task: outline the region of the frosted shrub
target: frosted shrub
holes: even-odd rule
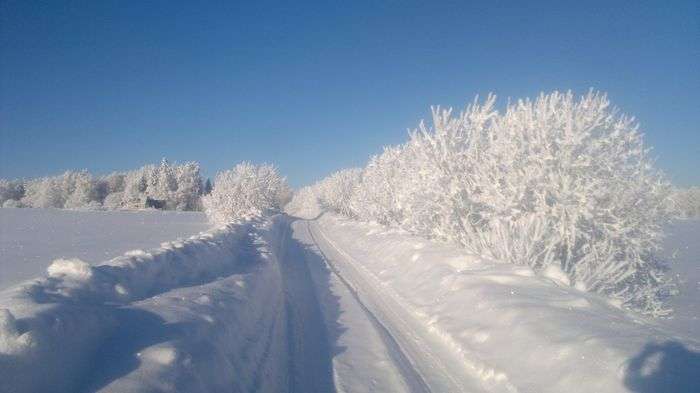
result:
[[[360,218],[364,220],[373,221],[386,225],[398,225],[404,222],[405,217],[403,196],[409,195],[405,191],[405,187],[411,187],[412,169],[408,164],[410,160],[403,159],[407,152],[406,147],[386,147],[383,154],[372,157],[366,168],[361,173],[362,192],[355,192],[348,198],[349,208]]]
[[[242,219],[261,216],[280,210],[282,206],[288,202],[290,191],[285,179],[279,175],[275,167],[271,165],[262,165],[258,166],[245,162],[237,165],[232,169],[217,174],[212,192],[202,198],[202,204],[211,222],[218,224],[224,224]]]
[[[360,180],[361,169],[355,168],[338,171],[331,175],[318,185],[317,193],[321,206],[328,210],[340,213],[349,216],[353,216],[353,212],[349,205],[349,201]]]
[[[567,274],[572,285],[617,299],[627,307],[658,316],[669,312],[663,301],[669,287],[655,256],[662,235],[660,225],[671,216],[670,187],[652,164],[633,119],[617,114],[604,95],[591,93],[577,100],[573,95],[556,92],[534,100],[520,100],[501,113],[494,110],[495,97],[489,96],[483,104],[475,102],[458,115],[449,110],[434,107],[432,128],[422,122],[405,144],[385,151],[371,160],[345,206],[334,206],[333,210],[390,225],[396,225],[416,234],[457,243],[474,253],[497,260],[531,266],[536,272],[555,265]],[[341,195],[349,191],[338,189]]]

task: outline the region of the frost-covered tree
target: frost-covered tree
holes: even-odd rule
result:
[[[125,185],[123,193],[123,197],[121,205],[125,208],[130,209],[137,209],[144,208],[147,196],[147,192],[149,185],[149,180],[154,171],[152,165],[147,165],[139,169],[128,173],[125,178]]]
[[[115,172],[108,175],[104,176],[102,180],[106,186],[106,193],[109,194],[117,192],[123,192],[125,188],[126,173]]]
[[[37,208],[63,208],[66,198],[61,177],[47,177],[43,178],[30,180],[25,183],[25,194],[21,201],[22,205]]]
[[[387,149],[370,161],[352,190],[329,178],[318,183],[318,196],[337,195],[330,209],[346,214],[401,227],[419,235],[457,243],[474,253],[493,259],[530,266],[537,271],[555,266],[565,272],[576,287],[607,295],[632,308],[654,315],[668,313],[663,301],[668,285],[656,256],[662,234],[661,226],[672,214],[669,185],[653,166],[634,120],[612,109],[605,95],[591,92],[577,100],[572,94],[556,92],[533,100],[521,100],[509,105],[502,114],[494,109],[495,97],[489,96],[482,105],[476,101],[458,115],[449,109],[434,108],[432,126],[421,123],[404,145]]]
[[[275,167],[271,165],[255,165],[244,162],[236,165],[233,169],[218,173],[215,179],[215,185],[210,195],[204,196],[202,200],[205,211],[212,222],[219,224],[223,224],[242,219],[265,215],[272,212],[279,211],[286,201],[290,192],[285,179],[279,175]]]
[[[17,201],[21,200],[24,195],[25,191],[23,182],[20,180],[12,180],[0,179],[0,205],[4,206],[5,202],[10,200]],[[13,205],[11,202],[8,206]]]
[[[177,204],[175,200],[178,186],[177,172],[177,168],[174,167],[164,158],[159,166],[155,168],[155,172],[152,176],[151,182],[147,191],[150,197],[157,199],[166,201],[167,207],[170,209],[175,209]]]
[[[213,186],[210,178],[207,178],[202,192],[203,195],[209,195],[211,192],[213,188]]]
[[[354,215],[349,203],[355,188],[359,183],[362,170],[358,168],[352,168],[339,171],[334,173],[319,184],[317,194],[320,202],[323,207],[336,212],[349,216]]]
[[[172,165],[167,160],[163,159],[159,166],[148,165],[127,174],[124,180],[123,199],[121,204],[126,208],[134,209],[143,208],[147,198],[166,201],[166,208],[174,210],[198,210],[200,204],[199,200],[202,186],[199,163],[191,162],[180,165]]]
[[[11,182],[0,180],[0,196],[21,200],[18,205],[28,207],[88,209],[104,208],[109,209],[143,209],[147,198],[165,200],[167,209],[180,210],[200,210],[201,179],[199,164],[191,162],[180,165],[172,165],[164,159],[159,166],[148,165],[130,172],[121,173],[117,172],[101,177],[95,177],[86,171],[68,171],[58,176],[29,180],[25,182]]]
[[[3,208],[19,208],[24,207],[20,201],[19,200],[11,199],[7,199],[2,205]]]
[[[124,192],[114,192],[109,194],[104,198],[103,203],[103,207],[108,210],[117,210],[121,209],[125,207],[123,203],[124,199]]]
[[[73,209],[82,208],[98,208],[101,204],[98,199],[96,184],[91,175],[86,171],[81,171],[79,172],[67,172],[64,175],[64,190],[66,197],[64,207]]]
[[[61,175],[57,176],[30,180],[25,183],[25,191],[21,203],[24,206],[39,208],[98,208],[100,205],[99,195],[96,191],[96,183],[93,178],[88,172],[84,171],[67,171]]]
[[[126,173],[113,172],[113,173],[100,177],[95,180],[95,193],[97,197],[97,200],[104,202],[107,198],[109,196],[113,194],[118,194],[123,195],[125,185]],[[113,209],[121,207],[121,198],[117,204],[111,204],[108,209]],[[111,197],[112,201],[114,201],[115,197]]]
[[[172,200],[175,210],[200,210],[200,196],[202,192],[202,179],[200,173],[200,167],[198,163],[194,162],[189,162],[175,167],[175,179],[176,187],[172,194]]]

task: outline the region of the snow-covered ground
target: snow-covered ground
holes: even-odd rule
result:
[[[280,339],[282,296],[277,264],[266,263],[269,257],[263,237],[267,227],[254,228],[249,224],[214,229],[182,241],[168,242],[155,249],[132,251],[100,265],[92,266],[79,260],[56,260],[48,269],[48,277],[33,280],[0,292],[0,392],[149,391],[251,391],[254,387],[273,392],[285,375],[276,370],[286,370],[278,364],[286,364]]]
[[[677,279],[679,292],[677,296],[672,298],[671,303],[675,311],[673,318],[658,322],[681,334],[700,340],[700,219],[677,220],[666,229],[667,236],[664,242],[664,253],[670,262],[671,273]]]
[[[193,212],[153,211],[77,211],[53,209],[19,209],[5,208],[0,210],[0,290],[24,280],[44,275],[49,264],[56,258],[78,258],[89,263],[98,263],[115,257],[129,250],[155,248],[162,242],[174,240],[178,238],[192,235],[209,228],[206,217],[203,213]]]
[[[55,391],[322,392],[329,391],[356,392],[682,392],[697,389],[700,341],[689,318],[655,322],[622,310],[599,297],[564,286],[556,272],[537,277],[528,268],[484,260],[449,245],[432,242],[379,226],[311,211],[303,218],[279,215],[263,221],[218,228],[182,241],[168,242],[155,249],[130,252],[101,264],[91,265],[78,260],[54,261],[46,276],[0,292],[0,392]],[[681,222],[669,242],[684,236],[688,259],[679,251],[676,272],[692,268],[697,222]],[[676,301],[682,316],[697,303],[697,294],[685,291]]]
[[[555,273],[550,278],[535,276],[529,269],[480,259],[451,246],[433,243],[376,225],[359,223],[326,215],[308,223],[327,259],[360,294],[411,356],[416,352],[418,370],[433,391],[520,391],[531,392],[692,391],[700,380],[694,370],[700,369],[700,338],[668,329],[663,322],[653,321],[621,310],[598,296],[580,292],[562,284]],[[445,368],[420,361],[422,350]],[[440,374],[450,374],[457,385],[441,385],[446,379]],[[427,344],[426,348],[410,349],[414,342]],[[678,312],[684,316],[688,309],[681,307]]]

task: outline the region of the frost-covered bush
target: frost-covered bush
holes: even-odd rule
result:
[[[332,206],[333,210],[364,219],[399,226],[413,233],[459,244],[472,252],[492,259],[530,266],[537,272],[555,266],[566,273],[574,286],[608,296],[631,308],[654,315],[664,315],[669,311],[664,304],[668,284],[655,256],[662,234],[660,226],[673,214],[669,207],[670,187],[652,164],[633,119],[619,114],[611,107],[605,95],[592,93],[575,100],[573,94],[556,92],[533,100],[521,100],[509,105],[502,114],[494,109],[495,97],[491,96],[482,104],[475,102],[457,116],[450,110],[434,108],[432,128],[423,123],[411,134],[408,142],[372,158],[350,196],[347,188],[336,188],[338,204]],[[334,183],[324,180],[319,188],[332,187]],[[326,189],[322,194],[334,194]]]
[[[340,213],[349,216],[353,215],[349,202],[352,195],[360,180],[361,169],[357,168],[352,168],[339,171],[334,173],[325,179],[318,185],[317,190],[318,199],[322,207],[328,210]]]
[[[206,213],[211,221],[217,224],[224,224],[243,219],[265,215],[279,210],[288,202],[290,191],[285,179],[279,175],[275,167],[271,165],[255,165],[245,162],[236,165],[233,169],[218,173],[215,179],[212,192],[201,199]]]
[[[675,189],[673,195],[673,206],[677,209],[680,216],[684,218],[696,218],[700,217],[700,187],[693,187],[685,189]]]
[[[409,217],[419,217],[418,203],[413,204],[414,209],[411,213],[404,211],[407,206],[406,199],[411,197],[411,189],[425,188],[429,186],[426,179],[422,179],[418,176],[425,167],[419,169],[410,158],[409,146],[403,145],[395,147],[387,147],[382,154],[372,157],[361,174],[361,191],[353,193],[349,201],[349,207],[357,217],[369,221],[375,221],[382,224],[395,226],[406,225]],[[414,233],[423,233],[416,227]],[[412,184],[416,181],[422,182],[419,184]]]

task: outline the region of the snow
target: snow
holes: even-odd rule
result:
[[[147,249],[157,247],[160,243],[195,234],[210,227],[203,212],[149,211],[81,211],[50,209],[25,209],[3,208],[0,212],[0,290],[25,280],[44,275],[47,268],[54,259],[61,258],[66,259],[77,258],[88,263],[100,263],[134,249]]]
[[[279,323],[281,291],[276,265],[265,263],[266,243],[249,223],[214,229],[182,241],[164,243],[158,248],[136,253],[130,253],[98,265],[89,265],[79,260],[58,260],[49,267],[49,276],[24,283],[0,293],[0,380],[13,391],[146,391],[151,390],[217,391],[237,385],[237,391],[250,391],[252,386],[279,386],[285,375],[275,376],[284,358],[276,359],[268,355],[281,353],[282,341],[275,339],[283,325]],[[275,340],[280,343],[270,349]]]
[[[670,262],[671,274],[677,279],[679,293],[671,299],[671,305],[675,311],[673,318],[658,320],[661,324],[682,335],[686,335],[700,341],[700,219],[677,220],[666,228],[667,237],[664,241],[664,254]]]
[[[666,391],[689,391],[698,381],[695,370],[700,364],[700,337],[677,333],[659,322],[623,310],[601,297],[565,286],[549,278],[535,275],[528,268],[471,257],[457,247],[430,242],[369,224],[359,223],[325,214],[311,224],[312,230],[326,247],[336,268],[364,292],[369,304],[380,301],[388,306],[374,306],[378,314],[384,313],[393,334],[399,336],[409,334],[431,344],[430,348],[444,365],[459,364],[458,370],[449,370],[458,383],[475,387],[473,391],[606,392],[637,390],[645,386],[663,387]],[[654,361],[663,368],[654,373]]]
[[[433,242],[376,224],[356,222],[306,206],[304,219],[284,215],[215,228],[188,238],[128,251],[113,259],[86,262],[81,256],[58,257],[40,277],[0,291],[0,391],[204,392],[217,391],[244,392],[309,391],[370,392],[564,392],[689,391],[697,386],[700,342],[694,321],[697,316],[697,235],[698,221],[677,222],[667,240],[667,252],[680,247],[673,272],[686,276],[674,320],[655,320],[623,310],[603,297],[568,287],[564,273],[552,269],[539,276],[528,267],[483,259],[448,244]]]

